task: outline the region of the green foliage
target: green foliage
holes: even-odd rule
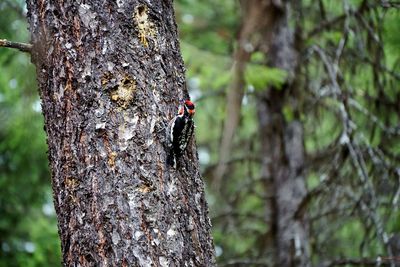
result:
[[[277,68],[273,68],[261,65],[249,64],[246,69],[245,74],[245,80],[247,84],[254,86],[257,91],[264,90],[270,86],[274,87],[274,88],[279,90],[285,81],[287,77],[286,71]]]
[[[400,49],[400,37],[398,34],[394,34],[397,30],[398,32],[398,27],[400,12],[399,10],[391,9],[386,12],[385,16],[384,25],[383,38],[387,41],[387,45],[385,47],[386,50],[388,55],[395,55],[399,53]],[[394,67],[394,65],[397,61],[397,69],[399,68],[398,63],[398,58],[394,56],[389,56],[388,58],[388,62],[390,67]]]
[[[215,1],[211,0],[198,1],[194,0],[179,0],[175,5],[177,22],[179,24],[181,40],[196,45],[196,47],[215,53],[220,54],[227,55],[235,38],[235,32],[232,30],[239,24],[238,15],[238,4],[236,1],[226,0]]]
[[[60,246],[58,238],[55,215],[53,210],[51,197],[50,180],[47,163],[45,136],[43,129],[43,118],[40,112],[40,104],[37,92],[34,68],[31,63],[28,55],[9,49],[0,48],[0,64],[1,68],[0,83],[0,266],[60,266]],[[23,12],[23,1],[9,2],[0,2],[0,38],[27,42],[28,34],[25,19],[21,16]],[[47,216],[43,211],[43,207],[47,207]]]

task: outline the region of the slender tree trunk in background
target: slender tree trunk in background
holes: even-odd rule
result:
[[[234,62],[232,68],[232,81],[229,86],[226,99],[227,104],[226,117],[222,134],[219,152],[219,161],[214,174],[214,184],[218,188],[225,173],[227,168],[227,163],[231,158],[231,151],[234,135],[237,129],[240,117],[241,105],[245,89],[245,69],[252,53],[258,50],[260,46],[264,46],[263,37],[269,34],[269,30],[274,20],[275,15],[270,7],[272,4],[270,0],[240,0],[242,12],[243,10],[241,25],[238,33],[237,42],[237,47],[233,56]]]
[[[185,155],[179,170],[166,167],[166,152],[164,146],[164,128],[167,122],[176,113],[178,102],[188,96],[185,86],[184,69],[177,37],[177,31],[173,12],[172,1],[156,1],[146,2],[118,0],[114,1],[64,1],[28,0],[28,19],[32,36],[32,60],[36,66],[48,143],[54,198],[62,246],[63,262],[65,266],[214,266],[214,250],[210,233],[210,222],[194,142]]]
[[[298,53],[295,47],[294,30],[289,27],[288,22],[289,0],[286,4],[281,1],[273,1],[275,4],[270,7],[276,15],[274,25],[270,30],[273,34],[264,41],[270,44],[266,52],[269,66],[283,69],[287,71],[288,77],[282,88],[269,87],[259,96],[258,111],[262,151],[262,176],[266,181],[266,190],[273,194],[270,209],[272,223],[271,228],[274,244],[276,266],[310,266],[309,255],[308,224],[306,218],[295,219],[295,213],[299,204],[307,192],[303,175],[304,163],[303,127],[296,115],[292,121],[286,121],[283,111],[286,104],[294,108],[293,104],[296,100],[292,97],[297,89],[293,81],[298,62]]]

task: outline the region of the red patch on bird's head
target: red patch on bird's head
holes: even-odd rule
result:
[[[194,103],[189,100],[185,100],[185,105],[190,115],[193,116],[195,113],[195,107]]]
[[[188,108],[189,109],[195,109],[194,103],[189,100],[185,100],[185,104]]]

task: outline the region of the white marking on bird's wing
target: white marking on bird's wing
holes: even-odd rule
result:
[[[175,116],[171,121],[169,127],[170,135],[171,145],[173,141],[173,130],[175,122],[177,118],[177,116]]]

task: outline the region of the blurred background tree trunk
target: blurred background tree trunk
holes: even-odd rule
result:
[[[203,183],[200,175],[195,143],[184,156],[184,162],[178,170],[166,167],[166,153],[164,145],[164,126],[175,114],[180,101],[188,97],[175,20],[171,1],[152,1],[151,5],[133,1],[100,2],[96,1],[65,1],[59,2],[28,0],[28,19],[32,36],[32,61],[36,66],[49,152],[53,191],[64,266],[214,266],[214,253]]]
[[[270,198],[269,204],[266,209],[269,216],[270,231],[267,236],[272,236],[273,244],[269,245],[274,249],[274,258],[275,266],[310,266],[309,243],[308,231],[309,227],[306,218],[296,218],[295,213],[300,203],[307,193],[304,174],[304,165],[305,159],[303,139],[303,126],[298,115],[296,100],[297,87],[295,81],[298,62],[298,53],[295,41],[295,29],[289,26],[289,16],[294,14],[289,1],[271,1],[269,13],[275,14],[273,22],[268,29],[269,33],[264,35],[264,44],[263,51],[266,55],[268,66],[286,71],[287,77],[282,86],[271,86],[257,95],[257,106],[261,147],[261,176],[265,183],[265,190]],[[284,109],[290,107],[295,115],[290,118],[284,114]]]
[[[227,170],[228,162],[231,158],[231,149],[234,137],[239,123],[242,101],[246,89],[245,72],[246,66],[252,53],[260,50],[260,46],[261,48],[269,45],[264,41],[270,37],[271,29],[275,21],[275,15],[274,10],[270,7],[274,4],[269,0],[241,0],[240,5],[242,14],[240,28],[237,35],[237,46],[233,55],[233,63],[231,72],[232,78],[227,90],[226,101],[226,115],[219,148],[219,161],[214,173],[214,187],[218,189]]]

